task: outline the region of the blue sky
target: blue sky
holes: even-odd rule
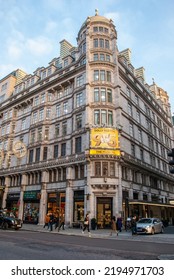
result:
[[[0,45],[0,79],[14,70],[20,68],[31,74],[40,66],[47,66],[52,59],[59,56],[59,42],[63,39],[68,40],[71,44],[76,46],[76,40],[79,29],[88,16],[93,16],[97,7],[100,15],[113,19],[118,35],[118,45],[119,51],[130,48],[132,53],[132,63],[135,68],[143,66],[145,69],[145,77],[148,84],[152,84],[152,78],[154,78],[156,84],[168,92],[172,106],[172,112],[174,112],[174,73],[173,69],[174,61],[174,0],[75,0],[0,0],[0,32],[1,36]]]

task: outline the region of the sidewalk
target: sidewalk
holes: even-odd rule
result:
[[[170,234],[166,233],[162,234],[148,235],[138,235],[132,236],[132,235],[131,231],[128,231],[122,230],[122,232],[119,232],[118,235],[114,234],[110,237],[110,232],[112,232],[108,229],[100,229],[96,230],[91,230],[91,237],[93,238],[114,239],[120,240],[139,241],[148,242],[163,243],[167,243],[174,244],[174,233]],[[88,233],[87,231],[83,234],[82,235],[82,230],[79,228],[73,228],[65,227],[65,230],[60,230],[58,233],[57,229],[55,230],[53,225],[53,230],[51,233],[47,228],[43,228],[43,225],[27,224],[24,223],[21,230],[31,231],[47,233],[54,234],[58,234],[67,235],[88,237]]]

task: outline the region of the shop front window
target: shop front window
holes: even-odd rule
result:
[[[24,205],[24,222],[27,223],[36,223],[36,224],[38,223],[39,209],[39,203],[35,202],[25,202]]]
[[[74,194],[74,222],[83,221],[84,219],[84,191],[75,191]]]
[[[53,213],[53,215],[59,217],[59,215],[63,213],[64,215],[65,213],[65,205],[66,201],[65,194],[64,192],[61,193],[57,192],[53,192],[55,193],[50,193],[49,192],[48,197],[47,212],[49,213]]]
[[[38,222],[39,213],[40,201],[40,196],[41,196],[40,192],[36,191],[28,191],[24,192],[24,210],[23,219],[25,223],[32,223],[37,224]]]

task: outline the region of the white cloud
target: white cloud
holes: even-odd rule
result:
[[[45,32],[50,33],[51,32],[55,32],[53,31],[58,30],[58,26],[57,22],[51,20],[46,23]]]
[[[37,56],[41,56],[45,54],[47,54],[51,52],[53,48],[50,40],[47,38],[43,36],[40,36],[36,38],[30,38],[26,40],[26,47],[30,52],[33,55]]]
[[[14,71],[14,69],[17,69],[15,68],[17,67],[12,64],[1,64],[0,67],[0,79],[6,76],[7,74],[8,73],[12,73],[10,72]]]
[[[113,20],[114,24],[116,27],[117,32],[118,36],[118,41],[119,51],[123,50],[124,49],[133,47],[135,41],[135,37],[131,34],[130,29],[130,22],[127,16],[124,14],[116,12],[109,12],[111,13],[106,13],[104,16]]]
[[[19,46],[17,42],[12,42],[8,47],[8,54],[11,58],[13,60],[18,60],[22,54],[22,50]]]
[[[119,20],[120,22],[121,16],[121,14],[117,12],[113,12],[109,13],[103,14],[105,15],[103,16],[109,19],[112,19],[115,25],[116,25]]]

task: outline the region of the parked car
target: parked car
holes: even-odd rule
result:
[[[139,220],[136,225],[137,229],[137,234],[143,233],[152,234],[159,233],[163,233],[164,231],[164,226],[161,220],[157,218],[143,218]]]
[[[0,228],[5,229],[5,230],[9,228],[12,228],[16,230],[20,229],[22,226],[22,221],[14,216],[13,213],[10,213],[6,211],[0,210]]]

